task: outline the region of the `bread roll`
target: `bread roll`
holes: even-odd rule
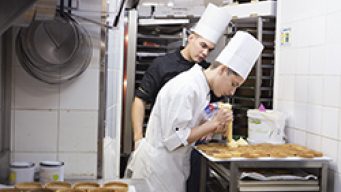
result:
[[[47,183],[46,182],[45,187],[46,189],[50,189],[56,191],[59,189],[66,188],[71,188],[72,186],[73,185],[69,182],[63,181],[52,181]]]
[[[259,154],[251,153],[244,153],[242,156],[245,158],[259,158]]]
[[[16,189],[20,189],[24,191],[35,189],[41,189],[42,187],[42,183],[38,182],[21,182],[23,183],[19,183],[15,184],[15,187]]]
[[[213,157],[219,159],[228,159],[232,157],[232,155],[227,153],[222,153],[218,154],[213,154]]]
[[[121,182],[117,182],[113,181],[115,182],[110,182],[103,184],[103,187],[106,188],[111,188],[115,190],[115,192],[127,192],[129,189],[129,185],[126,183]]]

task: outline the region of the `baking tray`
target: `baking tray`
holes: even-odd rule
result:
[[[223,162],[242,161],[306,161],[304,162],[311,161],[331,161],[332,159],[328,157],[318,157],[310,158],[292,157],[281,158],[265,157],[261,157],[253,159],[252,158],[234,157],[233,157],[229,159],[218,159],[208,155],[200,150],[198,150],[196,146],[193,147],[201,154],[208,159],[213,162]]]

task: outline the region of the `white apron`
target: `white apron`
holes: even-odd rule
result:
[[[144,178],[148,180],[152,187],[154,192],[186,192],[186,182],[188,178],[190,170],[190,153],[193,145],[187,144],[187,139],[190,133],[190,129],[198,126],[201,113],[209,102],[209,88],[201,68],[197,64],[188,71],[182,73],[170,81],[163,87],[159,93],[148,123],[146,137],[142,140],[137,149],[132,155],[132,159],[127,168],[134,172],[132,178]],[[178,146],[183,145],[183,147]]]

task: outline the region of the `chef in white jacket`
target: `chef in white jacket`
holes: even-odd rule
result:
[[[261,52],[263,48],[262,44],[247,32],[237,32],[230,42],[223,50],[209,68],[205,70],[197,64],[187,71],[180,74],[171,80],[162,88],[157,97],[156,102],[149,119],[146,135],[132,156],[132,160],[126,168],[133,172],[132,178],[144,178],[148,180],[152,187],[154,192],[185,192],[186,188],[186,181],[189,175],[190,161],[190,153],[194,142],[211,132],[220,133],[225,133],[225,125],[228,125],[232,120],[232,115],[230,111],[223,107],[213,119],[202,124],[199,124],[202,112],[210,102],[210,89],[219,97],[225,95],[233,95],[236,89],[244,82]]]

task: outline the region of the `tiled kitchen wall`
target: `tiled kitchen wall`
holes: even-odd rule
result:
[[[341,62],[340,58],[341,50],[341,37],[339,33],[341,30],[341,0],[302,0],[298,1],[294,0],[286,0],[284,1],[277,1],[278,5],[276,52],[275,107],[289,114],[286,130],[289,142],[297,143],[322,152],[331,159],[329,171],[329,192],[333,191],[337,192],[341,190],[341,89]],[[285,28],[290,28],[291,43],[287,45],[280,45],[280,31]]]
[[[100,39],[100,26],[88,22],[80,21],[90,35],[93,43],[93,53],[90,65],[83,74],[75,79],[63,84],[57,85],[50,85],[37,80],[30,76],[21,66],[17,58],[14,57],[12,87],[12,126],[11,161],[35,161],[37,169],[40,161],[49,160],[65,161],[65,178],[96,178],[97,170],[97,152],[98,112],[99,100],[100,50],[101,46]],[[80,5],[80,10],[89,10],[84,12],[73,12],[76,14],[82,15],[94,20],[100,21],[100,16],[101,4],[99,1],[83,0]]]

